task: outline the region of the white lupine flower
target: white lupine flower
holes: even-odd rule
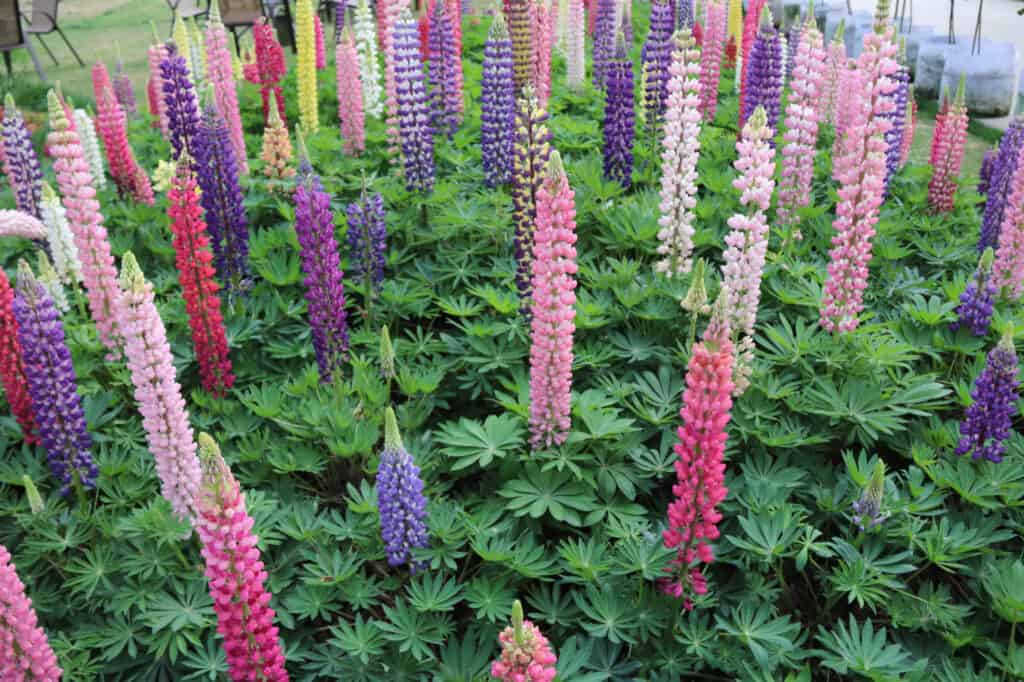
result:
[[[96,190],[103,189],[106,185],[103,156],[94,124],[92,119],[83,109],[75,109],[73,113],[75,126],[78,131],[85,157],[93,177]]]

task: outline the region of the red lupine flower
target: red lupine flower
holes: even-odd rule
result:
[[[20,343],[17,336],[18,326],[12,307],[14,293],[6,273],[0,268],[0,376],[11,411],[22,431],[25,442],[31,445],[39,442],[34,416],[25,378]]]

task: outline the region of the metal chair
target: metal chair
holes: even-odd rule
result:
[[[2,51],[8,77],[12,77],[12,68],[11,51],[15,49],[24,48],[28,51],[34,67],[42,82],[48,81],[34,49],[24,34],[21,22],[22,18],[18,0],[0,0],[0,51]]]
[[[83,61],[58,24],[57,19],[59,0],[33,0],[31,17],[25,29],[25,33],[36,36],[55,64],[59,66],[59,63],[50,49],[42,39],[42,35],[56,31],[69,49],[81,67],[85,66]]]
[[[266,14],[261,0],[218,0],[222,23],[230,30],[238,48],[239,29],[251,28],[259,18]]]
[[[180,15],[182,19],[195,18],[202,16],[208,15],[209,9],[208,1],[205,9],[201,5],[202,0],[165,0],[172,11],[172,19],[170,29],[172,36],[177,18]]]

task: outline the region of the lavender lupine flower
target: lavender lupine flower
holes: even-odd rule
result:
[[[387,248],[387,230],[383,200],[380,193],[368,195],[364,189],[359,201],[349,204],[346,211],[348,222],[348,230],[347,239],[350,251],[350,276],[372,286],[373,296],[379,294],[383,282]]]
[[[890,78],[896,82],[896,88],[890,96],[895,105],[892,110],[883,114],[891,123],[889,130],[884,134],[887,145],[886,160],[887,167],[886,171],[885,186],[887,191],[892,178],[899,168],[902,156],[902,146],[906,120],[907,103],[910,85],[910,79],[908,67],[901,63],[899,69]]]
[[[99,474],[90,454],[91,442],[80,397],[77,392],[77,380],[61,321],[53,301],[33,275],[27,264],[21,260],[18,267],[17,291],[13,304],[13,311],[18,323],[18,337],[22,350],[27,386],[40,436],[52,474],[61,484],[61,495],[67,495],[76,479],[86,488],[94,488]]]
[[[770,11],[766,7],[762,14],[760,26],[748,58],[748,79],[744,96],[741,126],[760,105],[765,108],[768,126],[774,133],[777,129],[781,102],[782,86],[782,45],[778,31],[773,25]]]
[[[489,188],[511,181],[513,163],[513,147],[515,136],[515,107],[512,54],[512,46],[503,15],[498,13],[495,17],[485,44],[481,85],[481,148],[485,182]]]
[[[695,13],[693,0],[678,0],[676,8],[676,27],[678,30],[685,29],[693,29]]]
[[[116,99],[123,109],[129,118],[133,118],[137,112],[137,107],[135,95],[131,81],[125,70],[123,61],[119,54],[116,63],[116,71],[113,81],[113,86]]]
[[[653,138],[660,126],[668,93],[669,67],[671,61],[673,24],[671,0],[654,0],[651,7],[650,20],[650,30],[641,54],[645,91],[644,96],[645,118],[650,132]]]
[[[634,90],[632,63],[627,54],[624,40],[620,32],[617,41],[615,56],[607,65],[604,122],[603,120],[604,144],[604,174],[607,179],[618,181],[625,187],[630,187],[632,179],[633,157],[632,147],[635,133]]]
[[[970,282],[960,297],[960,305],[956,308],[957,319],[950,324],[951,331],[956,331],[963,325],[967,326],[975,336],[983,337],[987,335],[992,316],[995,299],[998,294],[998,289],[991,275],[994,258],[994,252],[992,248],[987,248],[981,258],[978,266]]]
[[[427,548],[429,541],[428,531],[425,522],[427,501],[423,493],[424,484],[420,475],[420,470],[403,444],[393,409],[389,406],[385,413],[385,443],[380,459],[376,480],[382,537],[384,541],[389,565],[393,567],[408,563],[412,572],[426,568],[425,563],[415,563],[412,558],[412,549]]]
[[[195,88],[191,80],[185,57],[181,55],[173,41],[166,44],[167,56],[160,64],[164,106],[170,132],[170,141],[172,148],[172,161],[179,159],[183,153],[187,153],[192,160],[198,160],[198,155],[195,149],[195,141],[200,125],[200,116]]]
[[[890,514],[882,511],[882,503],[884,495],[886,469],[883,461],[878,460],[870,478],[864,487],[860,498],[852,503],[853,517],[854,523],[863,531],[869,530],[881,524],[888,518]]]
[[[803,28],[799,22],[795,22],[785,34],[785,45],[786,49],[784,59],[785,81],[788,82],[792,77],[794,63],[799,42],[802,36]]]
[[[393,39],[395,55],[395,72],[398,106],[399,130],[407,191],[432,192],[434,181],[434,163],[433,132],[430,123],[430,114],[425,87],[425,80],[420,55],[418,26],[409,10],[405,9],[393,29]]]
[[[594,87],[601,89],[605,87],[607,68],[615,53],[618,28],[616,24],[616,0],[596,0],[596,16],[593,39],[592,72]]]
[[[997,463],[1001,461],[1006,449],[1006,442],[1011,432],[1012,419],[1016,410],[1016,403],[1019,398],[1018,361],[1013,344],[1012,333],[1008,331],[997,346],[988,354],[985,368],[979,376],[971,395],[974,402],[967,408],[964,420],[960,424],[961,439],[955,452],[957,456],[971,453],[975,460],[984,459]]]
[[[2,132],[4,159],[4,166],[13,191],[17,210],[41,219],[42,174],[39,162],[21,112],[18,110],[12,97],[8,94],[5,98]]]
[[[343,279],[329,196],[324,190],[320,179],[311,166],[303,143],[300,136],[300,159],[295,194],[295,227],[300,247],[309,318],[315,352],[322,382],[329,383],[340,375],[349,344]]]
[[[196,154],[198,184],[202,190],[200,201],[204,209],[208,232],[213,250],[215,267],[220,280],[229,294],[240,293],[250,287],[251,277],[248,263],[249,237],[248,223],[239,181],[238,169],[228,126],[211,103],[205,109],[198,133],[193,142]]]
[[[1024,117],[1017,117],[1009,125],[1001,138],[997,157],[992,167],[978,245],[978,251],[983,252],[986,248],[998,246],[1004,211],[1011,189],[1011,182],[1016,169],[1019,152],[1024,141]]]
[[[992,175],[997,157],[998,151],[991,149],[987,149],[984,153],[979,173],[979,182],[977,188],[977,192],[982,195],[987,195],[992,179]]]
[[[460,120],[462,94],[458,86],[456,70],[461,68],[460,56],[456,51],[452,21],[445,8],[445,2],[436,0],[429,28],[429,71],[431,110],[431,124],[435,134],[445,134],[450,140],[458,128]]]
[[[345,26],[346,19],[345,15],[347,7],[347,3],[346,0],[334,0],[334,7],[335,22],[334,33],[334,38],[336,46],[340,42]]]

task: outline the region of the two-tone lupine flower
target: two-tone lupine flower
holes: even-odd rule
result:
[[[207,433],[200,433],[197,438],[201,465],[200,487],[195,500],[196,515],[195,528],[201,542],[206,574],[217,620],[217,631],[223,637],[230,678],[235,682],[258,680],[265,682],[287,682],[288,678],[277,628],[274,624],[275,612],[269,605],[271,596],[264,586],[267,577],[257,544],[259,539],[253,532],[254,521],[247,511],[244,494],[223,458],[217,445]]]
[[[527,87],[517,103],[515,123],[516,136],[513,149],[514,159],[511,187],[513,210],[513,223],[515,230],[516,281],[521,301],[520,311],[527,315],[530,309],[533,249],[537,210],[537,195],[551,152],[551,134],[546,124],[548,116],[544,109],[540,107],[531,87]]]
[[[335,45],[339,41],[346,26],[346,20],[347,0],[334,0],[334,10],[335,20],[334,33]]]
[[[820,32],[810,15],[804,30],[795,56],[791,89],[787,100],[784,138],[779,187],[777,215],[782,225],[797,225],[799,221],[798,211],[810,203],[819,126],[821,89],[825,75],[825,53]]]
[[[293,151],[288,132],[277,112],[276,107],[271,107],[268,121],[264,128],[261,158],[264,163],[263,172],[266,177],[279,180],[286,180],[295,176],[295,170],[291,165],[293,157]]]
[[[977,187],[977,192],[983,196],[987,195],[992,179],[992,175],[998,153],[998,149],[988,149],[984,152],[979,172],[979,181]]]
[[[650,29],[641,54],[644,83],[644,110],[649,132],[653,140],[660,128],[665,109],[668,92],[669,71],[672,58],[672,40],[673,26],[671,0],[656,0],[651,4]]]
[[[988,353],[985,367],[977,379],[971,394],[973,402],[966,410],[964,419],[960,424],[960,441],[955,451],[955,455],[971,454],[974,460],[984,459],[998,464],[1006,451],[1006,443],[1012,432],[1012,419],[1016,412],[1016,403],[1019,399],[1018,360],[1015,350],[1011,331],[1007,331],[997,346]]]
[[[719,537],[718,524],[723,517],[717,506],[726,498],[724,453],[732,403],[733,349],[728,325],[722,306],[718,305],[702,341],[693,345],[686,376],[686,387],[680,414],[684,425],[676,431],[680,442],[674,445],[676,481],[672,488],[674,499],[668,507],[668,527],[663,533],[664,547],[677,552],[672,567],[673,578],[662,581],[662,589],[668,594],[684,599],[684,609],[693,609],[692,597],[707,593],[707,583],[698,565],[714,562],[714,554],[710,543]]]
[[[905,166],[908,162],[915,132],[916,125],[917,103],[915,99],[913,86],[909,85],[908,90],[903,132],[900,151],[900,167]]]
[[[434,184],[434,156],[433,133],[430,123],[430,111],[425,88],[425,79],[419,56],[418,40],[415,23],[410,12],[405,11],[394,27],[395,70],[398,106],[398,122],[406,188],[410,191],[431,192]]]
[[[336,76],[339,126],[346,153],[357,155],[365,149],[365,122],[357,51],[351,32],[345,31],[336,46]]]
[[[96,129],[92,119],[87,112],[82,109],[75,109],[73,113],[74,127],[79,133],[85,156],[98,190],[106,187],[105,167],[103,161],[103,157]]]
[[[98,472],[90,453],[92,442],[88,433],[81,398],[77,392],[77,380],[60,318],[53,301],[25,263],[21,261],[18,268],[17,290],[12,307],[18,326],[17,333],[21,349],[27,388],[42,444],[46,451],[51,474],[61,483],[61,495],[67,495],[76,483],[88,489],[94,488]]]
[[[415,463],[413,457],[404,446],[393,409],[389,406],[385,412],[385,444],[381,453],[376,478],[376,485],[382,538],[384,542],[388,564],[393,567],[408,564],[412,573],[426,568],[426,562],[416,562],[413,557],[413,550],[426,548],[429,544],[429,533],[425,522],[427,501],[423,491],[424,485],[419,468]]]
[[[97,62],[92,71],[93,84],[97,107],[97,123],[111,173],[120,195],[148,205],[153,205],[152,189],[148,177],[140,169],[129,143],[127,132],[127,116],[117,100],[105,65],[101,62]],[[83,140],[83,153],[86,147]],[[82,138],[81,128],[78,135]]]
[[[558,151],[553,151],[537,195],[537,212],[532,265],[531,339],[530,358],[530,413],[531,447],[535,450],[561,444],[568,438],[570,419],[576,277],[576,231],[574,193],[570,187]]]
[[[1013,300],[1019,299],[1024,293],[1024,147],[1022,147],[1011,179],[998,242],[993,270],[994,283],[1007,297]]]
[[[616,37],[619,30],[616,18],[616,0],[591,0],[591,6],[593,14],[596,18],[593,30],[592,70],[593,86],[602,90],[605,86],[608,64],[614,57],[616,46]],[[596,9],[593,8],[596,1]]]
[[[741,128],[756,108],[764,107],[768,127],[773,131],[777,131],[783,84],[783,49],[778,30],[774,26],[770,10],[766,7],[762,13],[760,26],[746,62],[748,73],[740,121]]]
[[[2,124],[3,158],[3,167],[13,192],[16,206],[19,211],[38,217],[40,213],[39,207],[42,185],[42,171],[26,124],[11,95],[7,94],[5,98]]]
[[[59,682],[63,673],[51,648],[45,632],[40,626],[31,601],[25,594],[25,588],[16,571],[10,552],[0,544],[0,678],[9,682]]]
[[[632,150],[635,134],[634,85],[632,61],[627,54],[624,39],[620,33],[613,60],[607,64],[605,91],[605,104],[603,126],[604,175],[606,179],[616,181],[628,188],[632,181],[633,159]]]
[[[58,274],[44,251],[40,249],[37,253],[38,257],[38,282],[43,286],[47,293],[52,299],[59,313],[66,313],[69,309],[69,304],[62,284]]]
[[[1004,220],[1004,214],[1009,205],[1008,200],[1012,190],[1012,183],[1020,158],[1020,151],[1024,146],[1024,117],[1016,117],[1009,124],[1000,141],[998,153],[992,169],[978,243],[978,251],[983,252],[985,248],[996,247],[1000,244],[1000,233]]]
[[[662,170],[658,252],[661,257],[655,268],[670,278],[688,272],[692,264],[693,237],[695,233],[693,225],[697,190],[697,163],[700,152],[701,105],[699,92],[700,53],[689,30],[685,29],[675,36],[675,46],[669,71],[667,106],[665,117],[661,172]]]
[[[820,311],[821,324],[829,331],[848,332],[858,325],[858,314],[863,308],[863,292],[867,285],[868,265],[872,255],[872,239],[883,199],[886,167],[886,147],[884,135],[892,123],[881,115],[890,110],[893,104],[890,96],[896,85],[890,76],[899,69],[895,58],[896,46],[891,37],[893,28],[887,27],[883,33],[870,33],[864,37],[864,48],[857,60],[857,69],[850,74],[850,122],[843,135],[839,155],[835,157],[833,174],[839,184],[839,199],[833,224],[836,234],[833,238],[827,279]]]
[[[378,118],[381,114],[383,105],[377,42],[374,19],[367,0],[358,0],[353,21],[354,36],[357,50],[360,69],[360,81],[362,89],[364,111],[370,115]]]
[[[297,47],[297,65],[296,69],[300,125],[305,133],[314,133],[319,126],[317,91],[317,77],[315,47],[315,26],[312,0],[297,0],[295,8],[295,39]]]
[[[161,64],[161,78],[163,90],[164,114],[167,120],[170,141],[172,148],[172,161],[186,154],[193,160],[197,159],[195,140],[199,130],[200,118],[197,95],[194,85],[191,80],[186,60],[174,43],[168,43],[165,49],[166,57]]]
[[[499,658],[492,663],[490,670],[491,678],[508,682],[552,682],[557,674],[556,667],[557,659],[547,639],[536,625],[524,618],[522,606],[519,600],[515,600],[512,609],[511,624],[500,633],[498,639],[501,650]]]
[[[536,53],[533,44],[533,25],[534,5],[533,0],[510,0],[507,14],[508,28],[513,47],[514,80],[517,97],[522,95],[523,89],[529,85],[534,85],[533,78],[536,69],[535,65]]]
[[[512,46],[502,14],[498,13],[495,17],[485,44],[480,96],[481,106],[481,152],[485,181],[490,188],[511,181],[513,165],[513,148],[515,137],[515,102],[513,73]]]
[[[152,123],[153,127],[159,127],[166,140],[170,132],[165,109],[162,69],[162,64],[167,57],[167,48],[156,33],[155,27],[152,23],[154,36],[154,43],[150,45],[147,52],[149,69],[149,78],[147,82],[147,93],[149,112],[153,119]]]
[[[200,467],[193,433],[174,367],[173,358],[163,322],[155,305],[152,285],[146,281],[133,254],[127,251],[122,260],[121,285],[123,290],[121,320],[125,338],[125,353],[137,403],[146,435],[148,447],[154,458],[162,494],[179,520],[191,520],[194,515],[194,504],[200,481]]]
[[[117,323],[118,300],[120,295],[116,269],[92,179],[77,132],[73,129],[55,92],[51,90],[48,94],[50,128],[47,143],[54,161],[58,187],[62,196],[67,217],[82,266],[82,273],[92,315],[101,341],[110,351],[111,357],[118,357],[122,346],[120,333]]]
[[[368,194],[364,189],[359,200],[348,205],[346,212],[348,224],[347,240],[350,254],[350,277],[361,282],[373,298],[379,294],[383,281],[387,250],[387,230],[383,198],[380,193]]]
[[[739,111],[743,111],[746,94],[746,89],[749,72],[749,56],[754,44],[760,25],[763,10],[764,10],[768,0],[752,0],[748,3],[747,12],[745,16],[741,44],[740,58],[738,58],[738,67],[740,83],[739,94]],[[698,40],[698,45],[702,44]]]
[[[315,61],[317,71],[326,69],[326,54],[324,36],[322,22],[318,14],[314,14]]]
[[[878,459],[871,476],[863,487],[861,497],[853,502],[851,506],[853,513],[852,519],[861,531],[866,531],[881,524],[889,517],[889,513],[882,511],[882,505],[885,491],[886,469],[883,461]]]
[[[324,190],[319,177],[314,171],[304,150],[301,150],[295,193],[295,228],[299,243],[309,317],[315,353],[322,382],[329,383],[340,377],[349,344],[343,279],[329,196]]]
[[[937,122],[932,154],[935,158],[933,173],[929,186],[929,203],[936,212],[948,212],[952,210],[957,186],[956,181],[966,148],[968,117],[964,95],[965,81],[962,75],[957,91],[941,126]]]
[[[551,64],[553,44],[555,14],[548,0],[533,0],[533,25],[534,71],[532,80],[535,85],[537,97],[542,106],[546,107],[551,95],[552,88],[551,71]]]
[[[194,352],[198,364],[203,388],[215,396],[221,396],[232,386],[234,381],[218,291],[206,227],[200,207],[198,189],[191,163],[184,157],[177,164],[167,196],[176,266],[190,326]]]
[[[724,48],[726,28],[726,9],[723,0],[707,0],[702,47],[701,82],[702,114],[705,120],[710,121],[714,120],[717,109],[717,100],[722,58]]]
[[[206,107],[195,141],[198,183],[202,191],[201,203],[206,213],[206,220],[213,250],[216,269],[222,283],[229,294],[241,293],[249,287],[250,273],[248,262],[249,240],[248,221],[239,182],[239,174],[227,125],[211,104]]]
[[[58,273],[64,282],[71,284],[82,281],[82,267],[67,218],[66,211],[61,204],[60,199],[48,183],[44,183],[42,195],[41,208],[42,220],[46,228],[46,239]]]
[[[975,336],[983,337],[987,335],[992,316],[995,299],[998,294],[998,289],[992,276],[992,270],[994,259],[994,251],[989,247],[983,254],[973,275],[965,290],[961,295],[956,310],[957,319],[950,324],[951,331],[956,331],[962,326],[967,326]]]
[[[269,24],[266,18],[260,17],[253,27],[253,35],[256,57],[256,82],[260,87],[265,123],[269,118],[269,108],[272,101],[276,103],[279,115],[282,120],[286,121],[284,100],[281,83],[287,71],[283,48],[276,38],[273,27]]]
[[[444,2],[439,1],[434,3],[433,18],[430,25],[429,44],[429,90],[431,101],[431,124],[435,134],[444,135],[451,139],[460,124],[462,92],[456,79],[456,72],[461,70],[461,58],[455,49],[452,20],[445,9]]]
[[[13,311],[14,292],[5,272],[0,268],[0,375],[6,398],[12,414],[20,427],[25,443],[32,445],[37,444],[39,440],[32,403],[28,391],[18,333],[18,322]]]
[[[227,124],[230,132],[230,138],[241,175],[248,174],[247,156],[232,62],[232,54],[227,31],[221,20],[218,2],[214,1],[211,6],[205,36],[205,49],[208,79],[212,85],[217,109]]]
[[[566,0],[568,4],[568,20],[566,40],[566,55],[567,67],[566,86],[575,91],[582,90],[585,76],[585,39],[584,12],[584,0]]]

